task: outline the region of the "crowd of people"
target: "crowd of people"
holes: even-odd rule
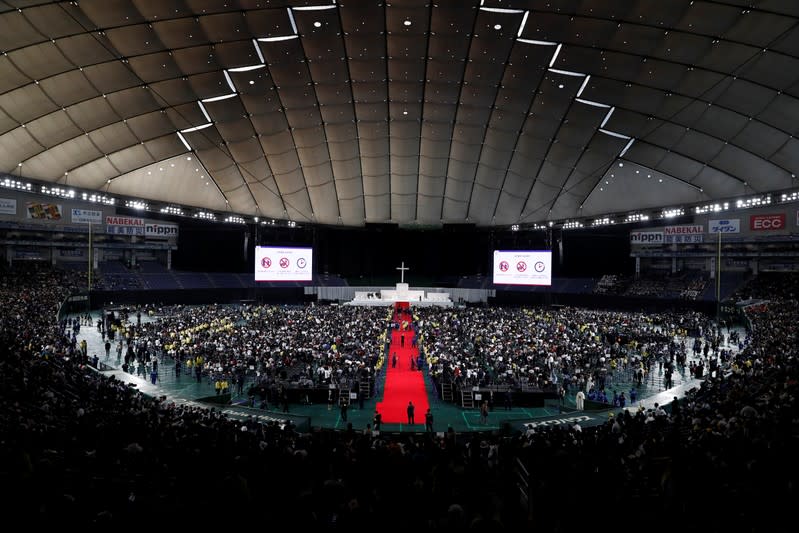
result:
[[[423,348],[429,361],[431,377],[438,382],[452,382],[459,387],[470,387],[544,391],[562,388],[567,393],[583,390],[593,400],[610,403],[610,385],[614,380],[642,384],[656,370],[664,374],[663,383],[668,386],[676,367],[686,368],[688,351],[704,350],[704,356],[726,356],[720,348],[724,333],[700,313],[635,313],[602,311],[574,308],[497,308],[433,309],[417,309],[418,323]],[[697,344],[688,345],[689,334],[701,338]]]
[[[596,427],[582,427],[577,423],[462,435],[452,432],[392,436],[357,430],[297,432],[290,424],[229,419],[216,411],[145,396],[133,388],[91,369],[71,330],[54,318],[70,282],[54,272],[2,273],[0,284],[0,339],[7,353],[0,360],[2,481],[9,490],[3,502],[28,525],[149,524],[179,523],[183,526],[223,527],[250,513],[265,524],[280,523],[299,528],[406,527],[447,530],[521,528],[550,532],[599,527],[720,531],[788,531],[797,488],[797,458],[793,447],[797,434],[797,318],[796,283],[766,295],[770,304],[749,311],[750,342],[730,356],[726,367],[672,406],[625,412]],[[527,311],[532,326],[548,332],[541,338],[517,327],[514,312],[479,308],[473,314],[446,318],[484,330],[470,339],[481,350],[497,350],[500,339],[531,335],[532,344],[547,343],[572,318],[602,337],[612,320],[576,310],[560,324],[543,312]],[[421,313],[421,330],[446,345],[444,323]],[[662,323],[644,321],[636,327],[651,327],[652,343],[659,343],[656,330],[674,322],[665,316]],[[691,326],[708,327],[699,319]],[[480,323],[479,314],[493,317]]]

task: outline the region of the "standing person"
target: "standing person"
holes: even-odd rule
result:
[[[345,423],[347,420],[348,402],[344,401],[341,405],[340,410],[341,418]]]
[[[579,410],[583,410],[584,408],[585,395],[583,391],[579,390],[576,395],[575,404],[576,402],[576,409]]]
[[[412,402],[410,400],[406,410],[407,412],[408,425],[413,425],[415,424],[414,417],[414,413],[415,407]]]
[[[426,431],[431,433],[434,431],[433,428],[433,415],[429,406],[425,414],[425,425]]]
[[[488,401],[484,400],[480,408],[480,423],[483,424],[487,424],[488,413],[489,411],[488,405]]]
[[[107,360],[110,356],[111,345],[110,340],[106,340],[104,347],[105,347],[106,358]]]
[[[374,414],[373,421],[373,426],[375,431],[380,431],[382,420],[382,416],[376,409]]]

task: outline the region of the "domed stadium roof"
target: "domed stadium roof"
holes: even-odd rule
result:
[[[790,0],[739,1],[531,0],[346,1],[192,0],[84,0],[69,2],[6,0],[0,9],[0,170],[45,182],[244,215],[358,226],[370,221],[416,225],[467,222],[483,225],[525,224],[705,202],[795,187],[799,153],[794,133],[799,123],[798,1]]]

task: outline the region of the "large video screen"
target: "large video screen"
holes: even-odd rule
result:
[[[514,285],[533,285],[552,286],[552,251],[499,250],[495,250],[493,258],[493,283],[497,285],[505,284]]]
[[[311,281],[313,273],[312,264],[312,248],[273,247],[259,246],[255,248],[255,281]]]

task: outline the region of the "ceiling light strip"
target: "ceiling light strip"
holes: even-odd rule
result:
[[[598,130],[602,133],[615,137],[625,139],[631,139],[631,137],[618,133],[607,130],[601,128]]]
[[[629,142],[626,145],[619,155],[619,157],[623,157],[632,145],[633,144],[635,140],[634,138],[630,138]],[[702,190],[697,187],[697,189]]]
[[[602,108],[610,108],[611,106],[607,104],[600,103],[595,101],[588,100],[580,98],[575,98],[575,101],[584,104]]]
[[[286,36],[281,36],[261,38],[258,38],[257,41],[262,42],[276,42],[294,39],[298,38],[298,35],[290,35]]]
[[[548,71],[558,74],[575,77],[583,77],[587,74],[572,71],[560,70],[558,69],[548,68]]]
[[[205,107],[202,102],[203,101],[198,101],[198,104],[203,114],[209,123],[213,122],[212,121]]]
[[[190,145],[184,137],[180,131],[178,131],[177,134],[180,139],[186,148],[187,150],[192,151],[192,149]]]
[[[552,67],[554,64],[562,48],[562,44],[558,44],[556,49],[549,63],[549,67]]]
[[[298,34],[297,28],[293,15],[292,10],[291,8],[287,8],[287,10],[289,18],[293,31],[295,35]]]
[[[236,91],[235,85],[234,85],[232,80],[227,71],[228,70],[223,70],[223,73],[226,80],[231,90],[235,93]]]
[[[236,96],[238,94],[234,92],[235,93],[220,96],[203,99],[200,101],[206,103],[219,101],[231,98]]]
[[[207,123],[209,124],[206,124],[182,130],[180,130],[180,133],[188,133],[198,131],[206,128],[212,126],[212,123]]]
[[[612,115],[615,109],[615,107],[610,107],[605,117],[600,126],[600,129],[605,127],[606,124]]]
[[[248,66],[232,68],[227,70],[227,72],[246,72],[263,68],[265,67],[265,64],[255,64],[257,65],[252,65]]]
[[[252,41],[255,48],[257,54],[261,63],[265,63],[265,61],[261,51],[257,40],[253,39]]]
[[[587,75],[584,80],[576,96],[578,100],[586,86],[590,78],[590,75]]]
[[[559,43],[544,41],[518,38],[517,41],[528,44],[540,45],[545,46],[557,46],[558,44]]]
[[[297,11],[316,11],[334,9],[337,7],[334,1],[334,5],[328,5],[306,6],[301,6],[290,8]]]
[[[529,11],[525,11],[524,14],[523,18],[518,31],[517,33],[517,37],[520,37],[522,33],[529,15]]]
[[[524,13],[524,10],[512,9],[502,8],[498,8],[486,7],[482,6],[478,9],[489,12],[502,13],[513,14]]]

